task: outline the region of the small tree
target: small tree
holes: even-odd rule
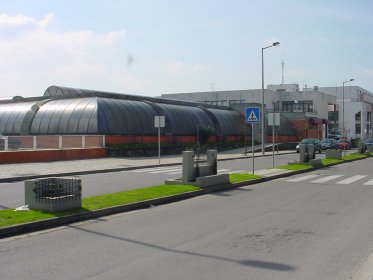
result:
[[[203,145],[207,144],[208,140],[209,137],[214,134],[215,131],[214,128],[208,125],[198,125],[198,138],[199,143]]]

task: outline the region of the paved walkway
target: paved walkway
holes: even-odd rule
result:
[[[83,172],[81,173],[88,172],[128,169],[126,168],[137,168],[160,165],[158,157],[131,157],[115,158],[109,157],[107,158],[63,161],[32,163],[8,164],[0,165],[0,179],[32,176],[54,174],[76,173]],[[251,157],[251,153],[244,154],[244,148],[220,152],[218,154],[218,160],[232,159],[237,158],[247,158]],[[182,164],[182,160],[181,155],[169,155],[167,156],[161,156],[160,164],[162,165]],[[291,153],[295,151],[279,151],[279,154]],[[261,152],[256,152],[255,157],[263,156]],[[272,152],[265,152],[266,156],[272,155]]]

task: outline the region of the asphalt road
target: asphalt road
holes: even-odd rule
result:
[[[101,173],[86,175],[81,175],[83,187],[83,196],[91,196],[116,192],[126,189],[132,189],[154,185],[163,184],[166,179],[181,177],[181,165],[173,166],[152,168],[118,172]],[[17,182],[13,183],[0,183],[0,209],[13,208],[24,205],[24,182]],[[251,173],[253,168],[252,158],[240,159],[225,161],[219,161],[218,164],[219,173],[229,173],[238,171]],[[270,168],[273,164],[272,156],[258,157],[254,159],[254,164],[255,170]],[[281,165],[299,159],[299,154],[289,154],[285,155],[275,155],[275,165]]]
[[[1,279],[131,279],[225,280],[246,279],[267,280],[362,279],[354,276],[364,274],[363,268],[372,267],[367,261],[373,249],[373,223],[372,214],[373,186],[368,184],[373,178],[371,170],[373,158],[354,162],[229,191],[211,194],[175,203],[117,215],[23,236],[0,240],[0,257]]]

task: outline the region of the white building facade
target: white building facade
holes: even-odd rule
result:
[[[345,85],[344,87],[319,87],[320,91],[336,96],[336,107],[334,108],[335,114],[331,113],[334,110],[330,110],[329,115],[332,130],[336,133],[340,134],[344,131],[347,138],[365,139],[373,137],[372,128],[373,95],[372,93],[358,86],[350,86]]]
[[[264,101],[266,112],[280,112],[287,115],[287,117],[292,118],[292,112],[295,118],[299,118],[299,113],[303,112],[303,117],[321,121],[324,127],[321,137],[327,137],[328,134],[336,134],[341,135],[343,130],[344,125],[345,136],[351,139],[365,139],[373,137],[372,130],[373,93],[370,92],[358,86],[330,87],[318,87],[299,89],[299,85],[295,84],[282,84],[280,85],[268,85],[264,93]],[[234,107],[237,104],[261,104],[262,100],[262,89],[253,89],[251,90],[217,91],[165,94],[161,96],[165,98],[183,100],[217,105]]]
[[[284,84],[280,85],[268,85],[264,93],[265,112],[279,112],[290,120],[307,120],[320,123],[320,131],[316,134],[318,138],[326,137],[327,132],[328,114],[328,107],[336,105],[336,97],[330,94],[324,92],[320,92],[317,88],[300,91],[298,84]],[[244,108],[243,104],[258,104],[260,107],[262,100],[262,89],[254,89],[252,90],[214,91],[208,92],[197,92],[187,93],[165,94],[161,96],[165,98],[191,101],[211,104],[223,106],[229,106],[235,108],[240,108],[240,112],[243,113],[241,108]],[[302,137],[312,136],[302,133]]]

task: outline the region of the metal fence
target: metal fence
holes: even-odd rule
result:
[[[81,200],[82,194],[82,190],[81,179],[73,177],[68,179],[64,178],[50,178],[40,179],[36,180],[35,184],[35,188],[32,190],[35,194],[35,201],[41,203],[45,202],[52,203],[60,203],[64,201],[70,201]]]
[[[57,149],[86,148],[96,148],[105,147],[105,135],[40,135],[36,136],[0,136],[0,151],[28,150],[47,149]]]

